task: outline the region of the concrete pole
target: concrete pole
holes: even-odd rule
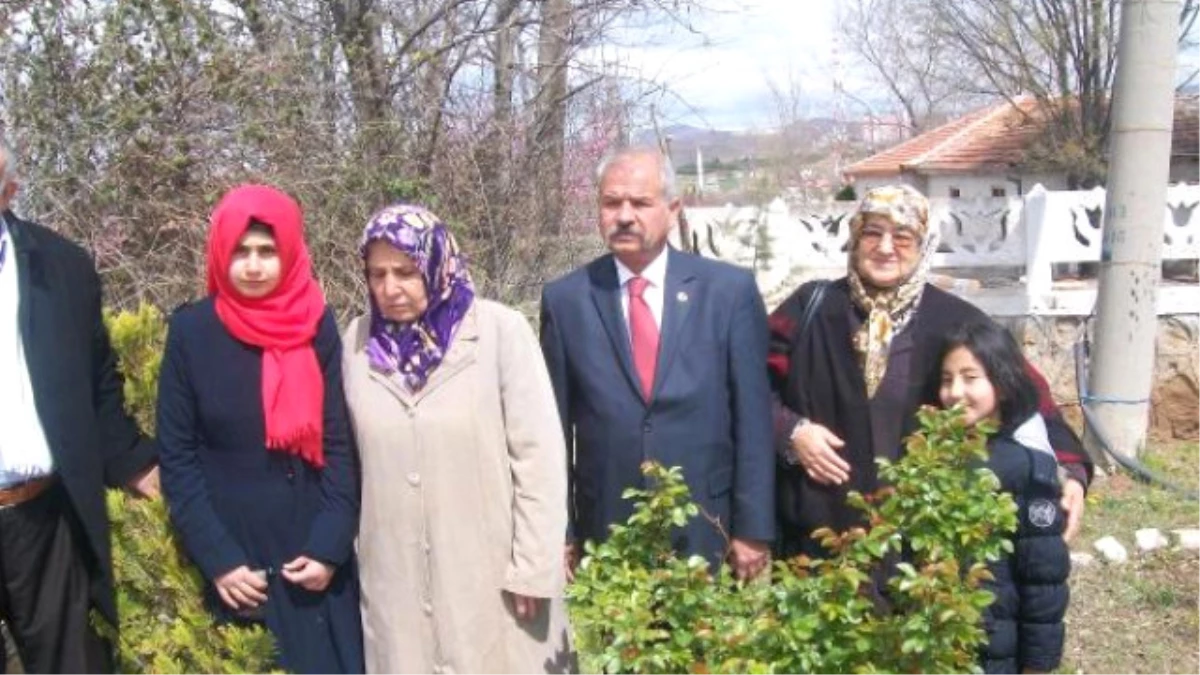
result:
[[[1175,64],[1180,6],[1178,0],[1123,0],[1115,86],[1110,165],[1103,231],[1095,346],[1090,359],[1089,401],[1116,453],[1135,457],[1145,442],[1154,366],[1157,320],[1156,313],[1173,116]]]

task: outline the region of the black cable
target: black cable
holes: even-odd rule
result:
[[[1102,449],[1119,464],[1143,482],[1156,485],[1180,494],[1191,501],[1200,501],[1200,495],[1197,491],[1180,486],[1163,478],[1132,457],[1128,457],[1114,450],[1102,430],[1096,415],[1090,408],[1091,400],[1086,385],[1089,363],[1089,351],[1087,343],[1086,325],[1081,331],[1079,340],[1074,344],[1074,355],[1077,387],[1086,428],[1093,435]]]

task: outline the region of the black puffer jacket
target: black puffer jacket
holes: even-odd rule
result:
[[[997,597],[985,615],[989,641],[981,656],[981,664],[986,673],[1019,673],[1027,670],[1048,672],[1057,668],[1062,656],[1064,637],[1064,616],[1069,600],[1068,578],[1070,570],[1069,551],[1062,537],[1066,517],[1060,505],[1061,489],[1058,481],[1056,460],[1049,454],[1030,449],[1003,435],[997,435],[990,440],[988,465],[1000,480],[1003,490],[1011,494],[1018,505],[1019,526],[1013,537],[1014,551],[1009,557],[990,565],[996,579],[987,586]]]

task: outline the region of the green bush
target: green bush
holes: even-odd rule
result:
[[[110,490],[106,498],[111,527],[113,563],[120,628],[119,632],[97,615],[92,616],[98,627],[116,645],[117,669],[129,673],[169,673],[192,672],[223,673],[267,672],[273,668],[275,648],[271,634],[259,626],[219,625],[202,603],[206,581],[184,555],[170,525],[165,504],[161,499],[138,499],[120,490]],[[152,307],[144,305],[135,313],[106,314],[106,321],[125,383],[126,406],[147,433],[152,433],[157,382],[166,329],[162,314]]]
[[[1016,508],[1009,495],[999,492],[997,478],[979,463],[986,455],[986,430],[966,428],[958,411],[920,411],[921,430],[907,440],[907,455],[895,464],[880,460],[880,474],[887,487],[870,496],[851,493],[850,500],[871,526],[837,534],[827,530],[818,533],[831,556],[817,561],[804,557],[776,562],[771,579],[743,584],[734,580],[725,565],[713,577],[702,557],[680,558],[670,548],[670,530],[699,515],[678,468],[644,465],[650,488],[625,492],[638,503],[628,523],[615,526],[604,544],[589,544],[568,595],[576,641],[585,670],[599,672],[962,672],[977,669],[976,652],[986,639],[981,612],[994,598],[979,585],[990,577],[985,565],[1012,548],[1006,534],[1016,530]],[[879,570],[903,552],[907,553],[887,585],[887,602],[872,592]]]
[[[840,187],[834,196],[834,201],[855,201],[858,199],[856,191],[852,184],[845,184]]]
[[[157,384],[166,337],[166,323],[160,311],[152,305],[142,304],[136,312],[117,312],[105,311],[105,321],[113,348],[118,358],[118,369],[124,379],[124,397],[127,411],[133,415],[144,432],[152,435],[154,431],[155,404],[157,395]]]

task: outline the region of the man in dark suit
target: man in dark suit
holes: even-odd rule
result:
[[[605,539],[610,525],[627,520],[633,505],[620,497],[625,489],[645,484],[639,468],[646,459],[681,468],[693,498],[704,512],[679,531],[673,543],[681,553],[702,555],[715,565],[727,557],[738,577],[749,578],[768,565],[768,545],[774,536],[774,468],[769,388],[766,369],[768,335],[764,305],[750,271],[668,249],[667,238],[681,211],[669,161],[653,148],[626,148],[606,160],[599,169],[600,232],[611,252],[545,286],[542,297],[541,338],[569,448],[570,498],[569,568],[578,552],[575,541]]]
[[[156,450],[152,442],[142,437],[123,407],[122,383],[101,314],[100,278],[85,251],[42,226],[19,219],[8,209],[18,189],[13,152],[0,140],[0,374],[0,556],[0,612],[9,625],[26,672],[101,672],[112,668],[110,647],[95,634],[88,617],[93,606],[115,625],[116,615],[104,487],[125,485],[145,495],[157,494]]]

